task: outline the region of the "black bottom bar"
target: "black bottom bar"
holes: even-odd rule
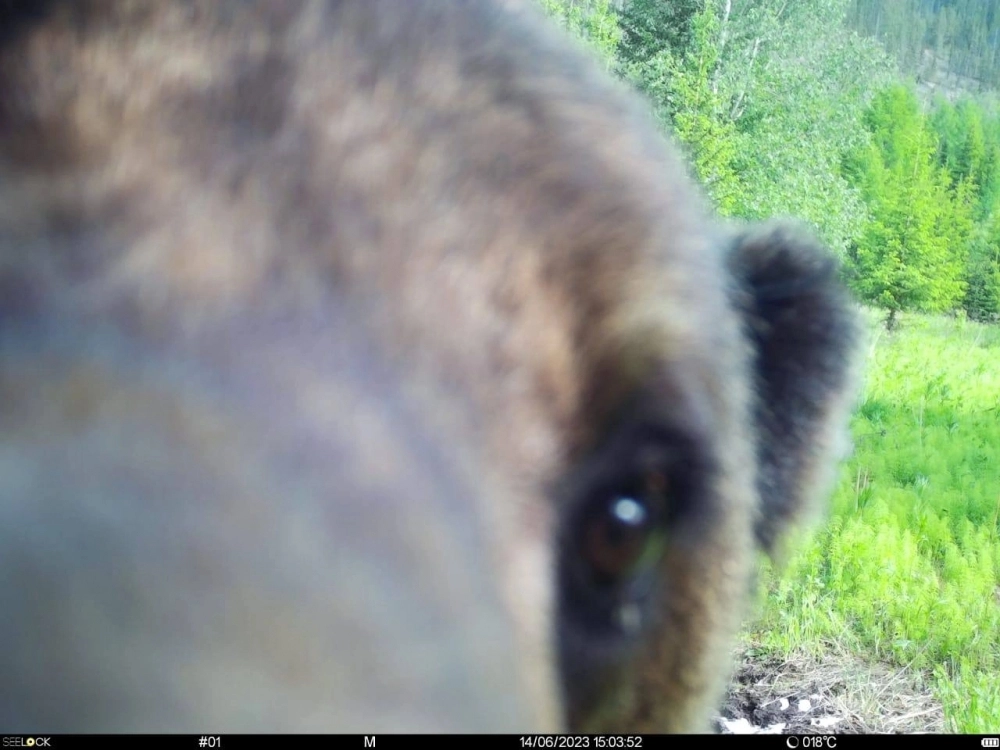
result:
[[[256,748],[277,748],[293,750],[307,750],[311,748],[342,748],[354,750],[393,750],[397,748],[412,748],[429,743],[436,750],[475,748],[514,750],[654,750],[677,747],[678,741],[686,743],[692,739],[666,735],[308,735],[207,735],[3,735],[0,748],[17,748],[21,750],[70,750],[88,748],[95,750],[115,750],[119,748],[134,750],[252,750]],[[695,735],[715,743],[781,750],[847,750],[869,747],[884,750],[886,746],[924,747],[941,747],[944,740],[953,749],[1000,749],[1000,731],[995,735]]]

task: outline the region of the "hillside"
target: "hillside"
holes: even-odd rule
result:
[[[848,14],[848,23],[861,33],[877,38],[896,59],[902,72],[916,80],[922,94],[928,98],[938,94],[954,102],[964,94],[976,95],[1000,90],[1000,0],[854,0]]]

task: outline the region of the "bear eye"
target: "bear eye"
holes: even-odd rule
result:
[[[633,486],[605,494],[593,503],[583,518],[579,536],[580,552],[596,584],[610,586],[627,581],[641,571],[649,568],[658,561],[664,549],[667,484],[666,477],[659,473],[649,473]]]

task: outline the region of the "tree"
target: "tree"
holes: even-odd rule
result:
[[[937,164],[938,142],[920,111],[914,91],[896,84],[876,97],[864,119],[871,136],[870,143],[850,156],[845,173],[859,186],[872,214],[849,258],[855,272],[852,285],[863,298],[887,309],[887,327],[892,327],[900,310],[946,311],[955,307],[965,292],[965,263],[972,224],[971,183],[961,183],[953,189],[947,171]]]
[[[939,138],[938,161],[948,171],[955,186],[955,193],[970,203],[974,224],[967,232],[969,251],[964,280],[967,288],[961,304],[971,319],[994,320],[1000,311],[1000,157],[1000,122],[996,116],[987,112],[979,102],[967,98],[954,105],[940,100],[935,102],[930,121]]]
[[[840,167],[844,152],[857,147],[867,138],[860,118],[870,97],[891,80],[889,60],[877,44],[852,32],[844,23],[848,0],[814,0],[810,2],[786,2],[782,0],[742,0],[733,4],[719,79],[720,92],[730,104],[728,113],[742,138],[735,168],[744,187],[736,214],[752,220],[774,215],[794,215],[811,223],[825,241],[841,255],[855,242],[868,215],[857,188],[845,179]]]
[[[726,115],[727,103],[714,85],[719,63],[719,19],[710,5],[691,18],[690,40],[685,50],[678,54],[665,44],[647,59],[634,61],[624,66],[624,72],[650,99],[659,118],[686,149],[691,165],[720,213],[730,216],[738,203],[741,187],[734,169],[734,162],[739,149],[738,135],[732,121]]]
[[[986,321],[996,321],[1000,315],[1000,223],[995,212],[989,224],[980,228],[970,245],[965,281],[967,286],[962,306],[971,319]]]
[[[617,16],[611,5],[611,0],[540,0],[543,10],[570,32],[590,46],[604,62],[609,70],[615,67],[617,50],[621,36],[621,31],[617,21]]]
[[[618,50],[618,58],[626,66],[647,63],[664,51],[668,51],[676,57],[683,57],[690,45],[693,30],[692,23],[694,17],[705,10],[705,0],[673,0],[669,3],[662,0],[631,0],[624,4],[618,14],[618,22],[621,29],[621,37]]]

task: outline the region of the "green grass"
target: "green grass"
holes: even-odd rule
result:
[[[843,468],[828,526],[805,543],[778,576],[766,575],[768,595],[752,638],[763,646],[785,652],[823,649],[830,641],[870,659],[924,671],[943,704],[947,725],[952,731],[981,733],[1000,730],[1000,369],[1000,329],[942,317],[905,316],[892,335],[879,329],[879,316],[871,312],[866,384],[851,426],[856,450]]]

